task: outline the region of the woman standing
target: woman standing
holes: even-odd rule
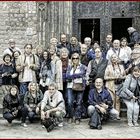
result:
[[[129,68],[128,68],[131,61],[131,55],[132,51],[130,47],[127,46],[128,42],[127,43],[127,38],[123,37],[122,37],[120,41],[121,45],[120,43],[121,47],[126,54],[128,60],[127,63],[124,63],[124,67],[127,74],[129,70]]]
[[[40,88],[44,95],[45,92],[48,88],[49,84],[50,84],[54,81],[54,77],[55,73],[54,75],[54,70],[51,64],[51,57],[50,59],[49,54],[47,50],[44,50],[43,55],[43,59],[45,60],[41,63],[41,67],[39,75],[40,79],[39,85],[40,83]]]
[[[124,68],[122,64],[119,64],[118,56],[115,54],[114,53],[111,57],[111,63],[109,64],[108,65],[105,71],[104,79],[106,80],[106,86],[110,92],[111,93],[114,105],[114,107],[120,114],[120,100],[118,96],[115,94],[119,94],[117,93],[120,92],[120,88],[122,87],[123,82],[125,78],[125,72]],[[116,119],[120,119],[119,117]]]
[[[14,65],[12,63],[12,56],[8,54],[5,54],[3,57],[3,62],[0,66],[0,71],[1,81],[2,87],[4,94],[4,95],[8,93],[10,88],[10,86],[14,84],[14,80],[17,76],[17,75]]]
[[[85,82],[86,66],[80,63],[79,59],[79,55],[78,53],[74,53],[73,55],[72,53],[71,61],[71,65],[69,65],[66,73],[67,83],[67,100],[68,106],[67,111],[68,109],[67,115],[68,113],[68,118],[69,120],[67,121],[72,122],[73,120],[74,117],[75,119],[75,123],[80,123],[81,115],[81,107],[83,96],[84,91],[85,87]],[[75,108],[74,105],[74,101],[75,103]]]
[[[120,43],[122,49],[126,52],[128,59],[129,61],[131,59],[131,55],[132,51],[130,47],[127,46],[128,42],[127,43],[127,38],[123,37],[122,37],[120,41],[121,45]]]
[[[62,68],[63,82],[63,92],[62,93],[65,100],[66,98],[65,99],[66,96],[67,82],[66,81],[66,73],[68,66],[70,62],[69,57],[68,56],[69,52],[67,48],[62,48],[60,51],[60,58],[62,62]]]
[[[123,88],[121,94],[120,92],[120,96],[124,99],[123,100],[127,107],[127,112],[128,126],[139,126],[138,122],[137,124],[139,112],[140,95],[140,68],[138,66],[134,66],[133,68],[132,66],[132,73],[128,75],[127,76],[123,85]]]
[[[16,76],[13,80],[13,84],[17,86],[17,87],[21,87],[20,86],[18,79],[19,74],[16,70],[16,63],[18,59],[21,54],[19,50],[18,52],[17,50],[13,52],[13,61],[12,62],[15,70],[17,74],[17,78]]]

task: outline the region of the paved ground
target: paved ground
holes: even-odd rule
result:
[[[110,121],[109,120],[108,124],[103,125],[103,129],[102,130],[98,130],[94,129],[95,130],[89,129],[88,123],[88,119],[84,119],[80,124],[81,125],[69,124],[68,124],[65,122],[63,127],[61,128],[56,128],[52,131],[49,134],[44,127],[43,129],[42,126],[38,123],[30,124],[29,123],[27,128],[21,127],[19,121],[13,121],[13,126],[11,127],[6,126],[6,121],[2,119],[0,119],[0,138],[43,138],[47,139],[52,138],[93,138],[140,138],[140,127],[129,127],[127,126],[127,122],[125,118],[124,118],[119,121],[114,121],[116,122]]]

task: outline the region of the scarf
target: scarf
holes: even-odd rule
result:
[[[62,64],[62,69],[63,73],[66,73],[68,65],[68,60],[70,59],[66,58],[61,58]]]

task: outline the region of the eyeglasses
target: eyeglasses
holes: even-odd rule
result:
[[[80,58],[72,58],[72,60],[76,59],[77,60]]]

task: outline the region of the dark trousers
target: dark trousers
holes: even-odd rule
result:
[[[28,117],[30,122],[32,123],[33,122],[35,117],[37,114],[36,115],[36,110],[34,108],[32,111],[28,111],[28,108],[26,107],[24,107],[25,113],[25,121],[28,115]]]
[[[25,123],[26,115],[26,111],[23,107],[20,111],[19,109],[18,112],[16,116],[13,116],[12,112],[7,112],[3,114],[3,117],[10,123],[12,123],[13,120],[17,118],[21,118],[21,120],[24,124]]]
[[[81,108],[83,97],[83,91],[74,91],[71,89],[67,89],[67,110],[66,108],[67,112],[68,110],[67,115],[70,119],[71,118],[75,117],[75,119],[80,119],[81,117]],[[75,104],[75,108],[74,106]]]

